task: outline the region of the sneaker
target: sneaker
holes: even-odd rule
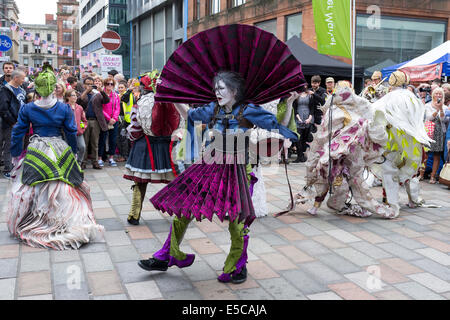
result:
[[[117,164],[113,159],[109,159],[109,165],[113,167],[116,167],[117,165]]]
[[[101,167],[105,166],[104,165],[104,164],[103,160],[99,159],[98,161],[98,165]]]
[[[93,169],[99,170],[103,169],[102,168],[99,164],[94,162],[92,165],[93,165]]]
[[[3,172],[3,175],[6,179],[11,180],[11,177],[9,172],[5,172],[4,174]]]

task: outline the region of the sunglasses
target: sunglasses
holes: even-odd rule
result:
[[[107,86],[114,85],[114,83],[106,83]]]

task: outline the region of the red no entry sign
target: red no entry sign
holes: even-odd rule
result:
[[[102,35],[100,40],[103,47],[108,50],[113,51],[114,51],[120,48],[121,44],[121,38],[119,34],[113,31],[107,31],[102,34]]]

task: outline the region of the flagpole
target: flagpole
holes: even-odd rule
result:
[[[355,51],[356,31],[356,3],[355,5],[356,0],[352,0],[352,2],[353,12],[351,12],[352,16],[352,20],[351,18],[352,24],[352,71],[352,85],[354,89],[355,87],[354,79],[355,77]]]

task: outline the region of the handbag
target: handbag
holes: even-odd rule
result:
[[[433,139],[434,137],[435,123],[433,121],[427,120],[429,121],[425,121],[425,129],[430,139]]]
[[[450,158],[448,154],[446,163],[444,164],[439,176],[439,183],[448,186],[450,186],[450,164],[449,160]]]

